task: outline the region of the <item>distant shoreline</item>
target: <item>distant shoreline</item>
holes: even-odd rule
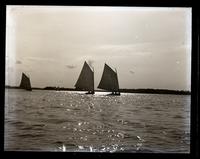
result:
[[[191,95],[191,92],[189,91],[180,90],[176,90],[160,89],[120,89],[120,92],[123,93],[139,93],[156,94],[166,94],[183,95]],[[85,90],[80,90],[72,88],[56,87],[48,87],[42,88],[32,87],[33,90],[48,90],[65,91],[83,91]],[[16,89],[20,89],[19,87],[15,86],[5,86],[5,88]],[[105,92],[105,90],[95,90],[95,92]]]

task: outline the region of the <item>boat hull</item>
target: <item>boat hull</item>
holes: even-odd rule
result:
[[[109,96],[120,96],[120,92],[113,92],[109,94],[107,95]]]
[[[94,94],[94,91],[87,91],[89,92],[85,93],[86,94]]]

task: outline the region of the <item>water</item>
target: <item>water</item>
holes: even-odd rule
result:
[[[24,90],[10,89],[5,89],[5,150],[57,151],[88,152],[137,152],[174,153],[190,153],[190,95],[173,95],[122,93],[121,96],[105,96],[105,92],[98,92],[94,95],[86,95],[81,92],[57,91],[35,90],[29,92]]]

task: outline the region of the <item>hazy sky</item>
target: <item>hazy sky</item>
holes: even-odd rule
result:
[[[32,87],[56,86],[73,88],[77,80],[85,60],[94,67],[95,75],[95,88],[99,84],[105,62],[110,66],[117,69],[120,88],[148,88],[169,89],[190,90],[191,82],[191,8],[164,8],[116,7],[88,7],[46,6],[7,6],[6,41],[6,84],[13,85],[20,85],[21,73],[25,71],[31,78]]]

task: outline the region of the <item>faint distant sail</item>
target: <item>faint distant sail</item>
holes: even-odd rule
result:
[[[89,65],[85,62],[84,63],[84,64],[78,79],[75,85],[75,86],[77,90],[81,90],[88,91],[87,95],[88,94],[94,94],[94,73],[91,69]]]
[[[108,91],[111,91],[113,95],[118,95],[120,94],[119,90],[119,86],[117,72],[113,71],[112,68],[111,68],[106,64],[105,63],[103,74],[100,82],[97,88],[104,89]]]
[[[23,72],[22,75],[21,82],[19,87],[23,89],[25,89],[31,91],[32,90],[30,80],[28,76],[26,76]]]

